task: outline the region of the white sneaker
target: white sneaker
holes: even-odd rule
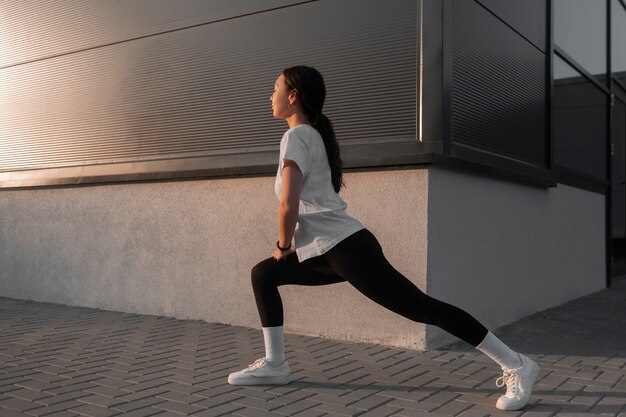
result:
[[[518,354],[521,360],[522,366],[516,369],[510,370],[503,369],[503,376],[496,380],[496,386],[501,387],[506,384],[507,388],[507,392],[498,399],[496,406],[499,410],[518,410],[524,407],[528,402],[534,385],[537,379],[540,367],[534,361],[522,354]]]
[[[260,358],[243,370],[229,374],[228,383],[232,385],[281,385],[288,384],[291,380],[289,365],[286,359],[282,364],[276,366],[270,365],[266,360],[266,358]]]

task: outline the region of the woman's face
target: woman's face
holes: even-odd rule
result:
[[[272,103],[273,113],[274,117],[279,118],[286,118],[292,115],[295,111],[294,107],[289,108],[289,98],[294,96],[294,91],[288,91],[288,88],[285,82],[284,76],[281,74],[276,81],[273,93],[270,99]]]

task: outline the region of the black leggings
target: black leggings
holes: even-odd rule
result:
[[[316,286],[343,282],[347,281],[359,291],[372,300],[392,311],[414,321],[437,326],[475,347],[481,343],[488,331],[482,324],[462,309],[435,299],[425,294],[388,262],[376,237],[367,229],[362,229],[346,238],[322,255],[307,259],[300,263],[295,253],[291,254],[282,262],[271,257],[257,264],[251,271],[254,294],[263,327],[283,326],[283,307],[278,287],[282,285],[301,285]]]

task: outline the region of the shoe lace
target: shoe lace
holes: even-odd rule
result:
[[[266,358],[264,356],[263,358],[257,359],[254,363],[249,365],[246,369],[245,371],[249,372],[262,367],[265,366],[266,362]]]
[[[516,397],[518,388],[517,383],[518,379],[517,370],[503,370],[503,375],[496,380],[496,387],[503,387],[506,383],[507,389],[507,396],[509,394]]]

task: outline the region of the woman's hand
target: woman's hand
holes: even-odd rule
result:
[[[290,248],[288,250],[284,251],[278,250],[280,249],[275,249],[272,256],[274,257],[276,261],[282,261],[286,260],[287,256],[293,253],[295,253],[296,250],[295,245],[292,244]]]

